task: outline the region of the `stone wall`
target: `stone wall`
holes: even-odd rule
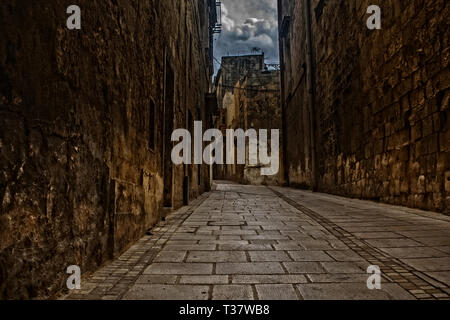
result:
[[[215,89],[217,98],[218,108],[216,115],[215,127],[222,130],[224,137],[227,128],[238,128],[238,115],[235,111],[235,89],[238,82],[248,73],[254,71],[260,71],[265,70],[264,53],[253,55],[231,56],[222,57],[220,68],[215,79]],[[214,179],[219,180],[240,180],[236,174],[236,166],[218,165],[214,165]]]
[[[313,68],[308,69],[308,62],[304,0],[279,0],[280,52],[282,67],[282,95],[286,138],[285,177],[290,185],[311,188],[313,182],[311,133],[315,139],[318,191],[449,213],[450,203],[450,187],[449,78],[449,59],[448,20],[450,5],[446,0],[411,1],[407,0],[383,1],[375,0],[371,2],[360,0],[339,1],[335,0],[311,0]],[[370,30],[365,26],[369,16],[366,12],[368,5],[380,5],[382,12],[382,30]],[[308,93],[308,77],[310,70],[314,75],[315,109],[311,130]]]
[[[219,109],[224,107],[222,101],[227,92],[234,93],[234,88],[237,82],[250,71],[265,70],[265,62],[264,53],[257,55],[229,56],[222,57],[221,61],[221,65],[215,80],[216,84],[216,92],[218,97]]]
[[[163,206],[177,208],[183,204],[183,179],[190,176],[189,193],[192,198],[209,188],[209,170],[207,166],[171,166],[169,161],[171,146],[169,129],[191,127],[191,121],[210,118],[205,109],[205,98],[210,84],[211,68],[208,51],[210,42],[208,25],[209,1],[203,0],[185,2],[176,0],[120,1],[77,0],[82,12],[82,30],[66,29],[66,8],[73,3],[63,0],[27,2],[12,0],[0,4],[0,20],[2,27],[0,49],[0,298],[26,298],[51,296],[64,287],[67,278],[66,269],[69,265],[78,265],[84,274],[97,268],[107,260],[121,253],[161,218]]]
[[[234,169],[235,173],[233,179],[244,184],[261,185],[280,185],[283,181],[283,172],[281,159],[283,152],[281,143],[282,139],[282,119],[280,99],[280,75],[279,71],[273,70],[271,71],[259,71],[249,72],[244,78],[239,81],[235,90],[235,117],[239,121],[235,128],[241,128],[245,130],[254,129],[259,133],[260,129],[268,130],[268,149],[271,145],[271,129],[278,129],[280,133],[280,147],[279,151],[280,157],[279,161],[280,165],[278,174],[265,176],[261,174],[261,167],[270,167],[259,163],[253,166],[249,162],[249,151],[247,150],[245,166],[237,166],[238,170]]]

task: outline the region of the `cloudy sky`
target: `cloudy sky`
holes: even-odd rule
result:
[[[252,48],[260,48],[264,51],[266,59],[266,63],[278,63],[277,16],[277,0],[222,0],[222,33],[215,36],[215,57],[220,61],[221,57],[227,55],[252,54]],[[216,63],[216,69],[219,64]]]

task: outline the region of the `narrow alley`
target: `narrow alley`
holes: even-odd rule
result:
[[[237,300],[258,299],[262,300],[331,299],[411,299],[448,298],[450,293],[450,218],[437,214],[411,209],[280,187],[246,186],[225,182],[216,182],[214,191],[204,194],[190,205],[179,209],[117,259],[85,279],[82,290],[75,290],[64,299],[104,299],[199,300],[204,299]],[[366,285],[368,265],[379,265],[382,272],[381,290],[369,290]]]
[[[208,300],[203,307],[229,300],[266,300],[268,309],[272,300],[450,300],[450,67],[449,30],[450,0],[138,0],[128,1],[78,0],[26,1],[0,1],[0,300],[143,300],[144,309],[169,310],[157,301],[163,300]],[[295,301],[294,312],[308,303]],[[262,305],[258,302],[248,302],[249,308]],[[280,311],[274,307],[271,319]]]

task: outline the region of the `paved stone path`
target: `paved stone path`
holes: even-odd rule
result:
[[[450,299],[450,218],[439,214],[322,194],[288,188],[247,186],[219,183],[215,191],[203,195],[188,206],[176,211],[152,231],[153,235],[143,237],[125,253],[83,281],[81,290],[72,291],[65,299],[237,299],[241,300],[256,299]],[[383,272],[381,290],[368,290],[366,283],[368,277],[367,268],[371,265],[378,265]]]

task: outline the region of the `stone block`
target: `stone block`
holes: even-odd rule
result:
[[[150,284],[137,284],[132,286],[128,292],[123,296],[123,300],[207,300],[209,292],[209,286],[178,285]]]
[[[187,262],[246,262],[247,258],[245,252],[241,251],[193,251],[189,253],[187,258]]]
[[[213,265],[205,263],[152,263],[143,273],[144,275],[151,274],[175,274],[179,275],[186,274],[212,274]]]
[[[216,263],[216,274],[240,274],[244,275],[249,274],[283,274],[285,273],[281,267],[280,263],[274,262],[267,262],[263,263],[257,262],[253,262],[249,263]]]
[[[258,296],[260,300],[297,300],[299,299],[292,285],[284,284],[268,284],[266,285],[256,285],[256,289]]]
[[[243,285],[214,285],[212,297],[215,300],[224,300],[228,301],[233,300],[250,300],[254,299],[253,291],[251,286]]]
[[[317,262],[287,262],[283,263],[290,275],[291,274],[301,274],[320,273],[324,273],[324,270],[322,266]]]

